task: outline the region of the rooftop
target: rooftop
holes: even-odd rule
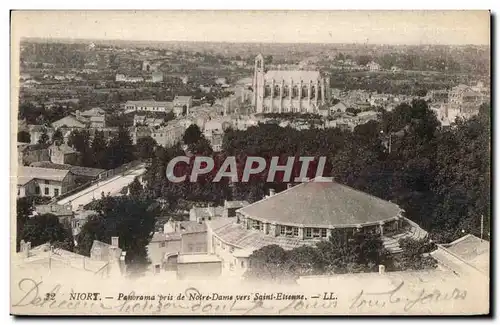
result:
[[[119,258],[122,252],[122,250],[118,247],[109,244],[96,240],[94,240],[91,249],[91,258],[94,259],[102,261],[111,261]]]
[[[58,164],[47,161],[42,161],[40,162],[35,162],[31,164],[32,167],[36,167],[47,168],[62,170],[68,170],[75,175],[79,176],[96,177],[107,170],[102,169],[85,167],[66,164]]]
[[[35,211],[39,214],[53,214],[57,216],[65,216],[72,215],[73,213],[70,205],[46,204],[48,205],[36,205],[35,207]]]
[[[313,245],[318,242],[315,240],[302,240],[298,238],[278,236],[278,237],[267,235],[262,232],[255,230],[248,230],[241,224],[235,222],[235,218],[221,218],[206,222],[211,229],[212,229],[213,233],[223,241],[228,244],[238,247],[247,251],[251,251],[259,249],[265,246],[276,244],[280,246],[284,249],[288,250],[305,245]]]
[[[29,250],[29,257],[24,257],[23,252],[18,252],[15,257],[17,261],[16,265],[25,265],[29,264],[32,268],[35,265],[39,266],[44,265],[49,268],[61,266],[65,268],[70,267],[77,269],[94,273],[103,270],[104,267],[108,265],[108,262],[92,260],[88,257],[70,252],[62,249],[56,248],[52,250],[49,243],[46,243],[33,248]]]
[[[489,266],[490,244],[487,240],[483,240],[473,235],[469,234],[464,236],[449,244],[443,245],[447,250],[474,267],[478,269],[484,273],[489,273]]]
[[[271,70],[266,72],[265,77],[266,80],[270,80],[274,79],[275,81],[279,81],[283,80],[287,83],[290,79],[296,82],[302,80],[306,82],[319,80],[321,78],[319,71],[315,71],[297,70],[293,71],[281,70]]]
[[[179,264],[200,263],[208,263],[221,262],[221,259],[214,255],[206,254],[186,254],[184,255],[179,255],[178,258],[177,263]]]
[[[66,176],[70,172],[67,170],[63,170],[48,168],[33,167],[19,166],[18,171],[17,181],[18,185],[23,185],[34,179],[51,180],[61,182]]]
[[[146,106],[165,107],[172,107],[173,105],[173,103],[171,102],[163,101],[145,100],[141,100],[143,101],[128,101],[127,100],[126,105]]]
[[[162,232],[155,232],[152,237],[151,242],[171,241],[175,240],[179,240],[181,239],[181,235],[178,233],[172,233],[166,234]]]
[[[310,181],[293,187],[240,209],[239,212],[248,217],[254,219],[288,225],[299,226],[324,227],[330,226],[341,227],[350,227],[365,224],[372,224],[397,217],[403,211],[395,204],[335,182],[326,182]]]
[[[181,233],[190,233],[205,232],[207,228],[205,223],[199,223],[195,221],[181,221],[180,223],[180,227]]]
[[[105,114],[105,111],[102,109],[98,107],[94,107],[94,108],[84,111],[80,113],[83,116],[89,116],[87,117],[93,116],[97,116]]]

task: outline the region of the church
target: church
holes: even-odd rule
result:
[[[294,70],[295,71],[277,70],[266,70],[263,56],[260,53],[255,60],[252,103],[256,113],[284,113],[288,112],[299,113],[317,113],[320,106],[326,103],[328,94],[329,84],[328,78],[322,77],[319,71]]]

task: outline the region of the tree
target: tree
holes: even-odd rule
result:
[[[131,196],[136,197],[140,197],[143,193],[144,188],[143,187],[138,178],[139,177],[135,177],[133,181],[128,187],[130,195]]]
[[[148,136],[147,137],[143,137],[138,139],[137,141],[136,148],[136,155],[139,159],[143,159],[144,160],[153,158],[155,149],[158,144],[157,143],[152,137]]]
[[[53,143],[57,143],[59,144],[63,143],[63,135],[59,128],[53,133],[52,137],[52,141]]]
[[[156,216],[158,213],[157,204],[150,200],[138,199],[131,196],[114,197],[104,196],[93,205],[99,215],[89,219],[78,236],[77,240],[80,253],[89,256],[91,247],[94,240],[110,243],[113,236],[118,236],[120,248],[127,252],[126,261],[129,266],[130,271],[135,274],[144,272],[149,263],[146,248],[150,241],[153,233],[156,220]]]
[[[44,244],[48,242],[52,244],[56,243],[59,247],[63,247],[71,252],[74,247],[73,237],[70,229],[61,224],[58,217],[52,214],[43,214],[27,219],[23,226],[21,238],[27,242],[31,242],[32,247],[35,247]]]
[[[294,276],[288,272],[287,265],[289,258],[289,253],[281,247],[277,245],[268,245],[252,253],[249,258],[249,264],[250,266],[244,275],[246,279],[255,280],[260,280],[283,281],[290,280],[290,278],[294,278]]]
[[[105,169],[108,169],[109,163],[108,159],[107,146],[107,142],[102,131],[96,131],[91,145],[90,151],[93,158],[93,167]]]
[[[22,198],[18,198],[16,204],[17,217],[16,220],[16,251],[19,251],[19,246],[20,242],[23,237],[23,232],[24,226],[28,220],[29,216],[32,214],[33,210],[32,199],[28,197],[24,197]]]
[[[399,246],[401,247],[402,251],[397,260],[398,268],[405,271],[408,270],[414,270],[431,269],[437,267],[437,261],[432,257],[427,254],[434,250],[436,245],[434,243],[430,242],[428,238],[417,240],[410,238],[399,239]]]
[[[31,142],[30,133],[26,131],[19,131],[17,135],[17,141],[23,143],[29,143]]]
[[[134,149],[130,135],[127,129],[123,127],[119,127],[118,132],[115,137],[110,140],[107,152],[108,154],[108,163],[110,168],[115,168],[131,161],[134,160]]]
[[[197,142],[201,139],[202,139],[202,133],[200,129],[196,124],[191,124],[186,130],[183,136],[183,140],[184,144],[189,145],[193,144]]]
[[[44,145],[48,144],[48,143],[50,139],[47,133],[47,132],[46,128],[43,128],[42,133],[40,136],[39,141],[38,139],[38,144],[42,144]]]

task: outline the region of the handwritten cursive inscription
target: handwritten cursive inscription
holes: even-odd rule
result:
[[[407,312],[414,308],[416,305],[435,304],[447,301],[458,300],[464,300],[467,296],[467,290],[456,288],[447,292],[443,292],[438,289],[433,289],[431,292],[425,289],[421,289],[416,296],[412,297],[405,296],[402,289],[405,284],[403,280],[398,286],[391,290],[382,292],[366,292],[362,289],[355,297],[352,301],[349,308],[353,310],[381,309],[390,305],[401,305],[406,313]]]

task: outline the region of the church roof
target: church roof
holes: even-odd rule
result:
[[[263,221],[287,225],[318,227],[334,226],[339,227],[351,227],[364,224],[372,224],[397,217],[402,210],[395,204],[335,182],[323,182],[311,181],[296,186],[237,210],[247,217]]]
[[[305,82],[319,80],[321,77],[319,71],[314,71],[296,70],[292,71],[282,70],[271,70],[266,72],[265,77],[266,80],[270,80],[274,79],[275,81],[279,81],[283,80],[287,83],[291,78],[295,82],[300,82],[301,79]]]

